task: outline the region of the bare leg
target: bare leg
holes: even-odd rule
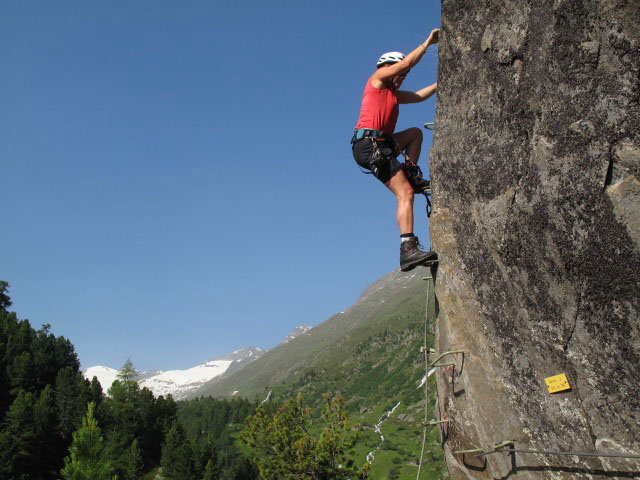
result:
[[[401,234],[413,233],[413,227],[414,223],[413,212],[414,190],[409,183],[403,171],[398,171],[385,185],[396,195],[397,201],[397,221]]]
[[[393,134],[393,137],[396,143],[406,155],[410,161],[417,164],[421,152],[421,148],[423,137],[422,131],[418,127],[414,127]]]

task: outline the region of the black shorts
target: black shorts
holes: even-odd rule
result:
[[[385,185],[398,171],[402,170],[402,164],[397,160],[397,156],[389,141],[378,140],[371,138],[364,138],[355,142],[352,147],[353,156],[358,165],[368,170]]]

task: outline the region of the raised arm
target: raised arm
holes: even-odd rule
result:
[[[393,77],[407,72],[420,61],[429,46],[438,43],[438,35],[439,29],[433,29],[427,40],[421,44],[404,58],[401,62],[396,63],[384,68],[380,68],[371,76],[372,85],[377,88],[382,88],[384,83]]]
[[[416,92],[406,91],[397,91],[396,93],[398,100],[398,104],[418,103],[423,101],[429,98],[436,92],[437,88],[437,82],[431,85],[420,90]]]

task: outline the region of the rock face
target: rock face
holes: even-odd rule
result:
[[[453,452],[513,440],[517,449],[568,451],[640,455],[640,3],[636,0],[493,0],[487,1],[443,0],[435,139],[430,155],[433,189],[432,242],[440,257],[436,288],[440,309],[437,326],[437,350],[464,349],[454,369],[438,369],[439,413],[451,421],[443,428],[447,461],[452,478],[640,478],[640,460],[605,458],[499,453],[483,457]],[[544,378],[565,372],[572,390],[554,394],[548,393]]]

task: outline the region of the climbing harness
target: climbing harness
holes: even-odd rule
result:
[[[370,171],[366,171],[362,166],[358,165],[361,171],[365,174],[373,174],[377,179],[379,170],[393,160],[394,157],[385,154],[381,149],[382,146],[387,146],[397,155],[401,154],[406,158],[402,168],[413,187],[413,179],[423,179],[423,175],[419,166],[408,158],[405,152],[402,151],[398,152],[398,147],[392,136],[381,130],[369,129],[362,128],[355,130],[351,140],[352,148],[357,142],[368,138],[372,143],[373,148],[370,165],[372,167]],[[430,181],[423,182],[429,182],[418,193],[424,194],[426,199],[426,209],[427,217],[431,217],[432,207],[430,198],[431,192],[431,188]]]
[[[360,140],[364,138],[373,138],[381,140],[393,141],[392,136],[381,130],[369,129],[362,128],[355,130],[351,142],[353,144]]]
[[[381,168],[389,164],[393,158],[383,152],[381,147],[388,146],[392,151],[396,151],[395,142],[392,137],[383,131],[371,129],[360,129],[355,130],[351,142],[353,149],[357,142],[367,139],[371,141],[372,147],[371,161],[368,163],[371,167],[370,171],[366,171],[363,167],[358,164],[361,171],[366,174],[372,174],[377,178],[379,178],[378,174]]]
[[[372,167],[371,172],[364,172],[367,173],[371,173],[378,178],[378,173],[380,169],[387,165],[391,162],[392,158],[384,153],[381,148],[385,143],[393,142],[393,140],[389,141],[385,140],[380,141],[375,138],[370,138],[373,146],[373,151],[371,157],[371,165]],[[391,144],[391,148],[393,149],[393,144]]]

